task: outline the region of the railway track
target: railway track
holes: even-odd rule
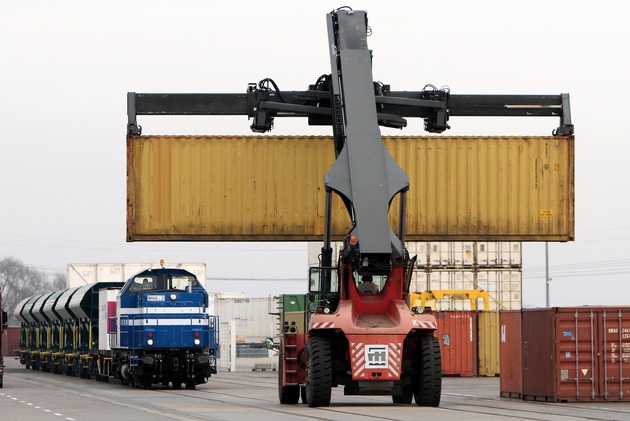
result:
[[[279,405],[277,393],[277,372],[245,372],[223,373],[212,377],[208,383],[198,386],[196,390],[175,390],[163,387],[146,390],[124,386],[117,382],[105,383],[23,369],[9,360],[1,402],[13,419],[53,419],[51,414],[63,414],[62,420],[109,420],[118,418],[156,421],[177,419],[182,421],[247,419],[268,420],[288,419],[311,420],[417,420],[419,415],[444,421],[465,419],[469,421],[492,420],[603,420],[608,421],[630,419],[630,403],[583,403],[573,404],[528,402],[498,398],[498,379],[486,378],[444,378],[441,406],[437,408],[419,408],[413,405],[393,405],[389,396],[344,396],[341,388],[334,389],[331,406],[324,408],[310,408],[305,405]],[[50,409],[51,413],[39,412],[37,417],[33,417],[34,406]]]

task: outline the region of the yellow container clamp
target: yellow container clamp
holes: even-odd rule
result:
[[[476,312],[477,308],[477,299],[482,298],[484,302],[484,310],[489,311],[489,295],[487,291],[483,290],[434,290],[430,291],[424,291],[420,293],[410,293],[410,308],[417,307],[417,301],[420,300],[420,304],[423,308],[428,300],[435,300],[447,298],[456,299],[469,299],[471,304],[471,309]]]

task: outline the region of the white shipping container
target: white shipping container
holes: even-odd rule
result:
[[[480,267],[520,267],[522,264],[522,250],[520,242],[477,242],[477,262]]]
[[[415,243],[407,242],[407,246],[408,250],[418,250],[422,249],[426,250],[427,258],[419,257],[416,264],[419,268],[429,265],[435,268],[464,268],[476,266],[492,268],[498,267],[509,268],[521,267],[522,263],[521,242],[479,242],[461,241],[459,242],[417,242],[412,246]]]
[[[132,276],[144,270],[151,268],[157,268],[161,267],[159,262],[155,263],[73,263],[67,265],[67,289],[99,282],[119,282],[123,283]],[[196,275],[202,285],[205,287],[206,283],[206,264],[193,262],[187,263],[177,263],[165,262],[165,267],[178,268],[185,269]]]
[[[216,304],[217,300],[221,299],[232,298],[245,298],[245,292],[208,292],[209,298],[209,302],[207,308],[207,313],[211,315],[217,315]]]
[[[277,300],[272,297],[262,298],[241,298],[217,298],[215,302],[215,307],[216,313],[222,323],[231,321],[235,321],[236,343],[258,343],[262,342],[267,338],[276,336],[278,319],[277,316],[269,314],[270,309],[275,309],[277,306]]]
[[[428,284],[426,288],[422,288],[422,290],[464,290],[477,289],[475,285],[474,272],[470,271],[456,270],[438,270],[434,271],[428,272]],[[416,291],[418,287],[416,284]]]
[[[436,268],[466,268],[476,266],[487,268],[517,268],[522,266],[522,250],[520,242],[482,242],[461,241],[457,242],[405,242],[410,257],[417,255],[416,266],[420,268],[428,266]],[[308,242],[308,266],[318,266],[322,243],[318,242]],[[330,244],[333,251],[333,265],[337,262],[340,250],[343,246],[342,242],[334,242]]]
[[[407,249],[408,247],[410,258],[417,254],[416,266],[421,267],[428,265],[429,260],[428,259],[429,254],[428,253],[428,242],[407,242]]]
[[[446,267],[449,265],[450,255],[450,251],[449,242],[429,242],[428,245],[428,260],[430,265],[434,267]]]

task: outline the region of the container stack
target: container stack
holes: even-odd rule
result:
[[[489,302],[489,310],[513,310],[522,308],[522,251],[520,242],[474,242],[423,242],[407,243],[410,256],[417,255],[416,268],[410,289],[416,292],[440,290],[483,290],[488,292]],[[471,302],[456,295],[452,298],[429,303],[435,310],[472,310]]]

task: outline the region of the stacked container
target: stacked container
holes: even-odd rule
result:
[[[465,242],[428,242],[406,243],[410,255],[417,255],[417,267],[412,280],[411,289],[416,292],[439,290],[486,290],[489,295],[489,310],[501,310],[520,309],[522,305],[522,251],[520,242]],[[430,305],[437,310],[472,310],[470,301],[452,298],[448,300],[438,300]],[[478,302],[478,308],[483,308],[482,303]]]
[[[410,285],[411,292],[418,292],[438,290],[486,290],[489,295],[489,310],[513,310],[522,308],[522,248],[520,242],[484,242],[464,241],[442,242],[408,242],[406,246],[410,256],[417,256],[416,266]],[[432,308],[438,310],[454,310],[458,311],[473,310],[469,300],[455,297],[429,303]],[[308,266],[318,266],[321,252],[321,243],[309,243],[308,252]],[[337,260],[342,243],[334,241],[331,245],[333,252],[332,262]],[[483,308],[483,302],[477,302],[477,308]]]

